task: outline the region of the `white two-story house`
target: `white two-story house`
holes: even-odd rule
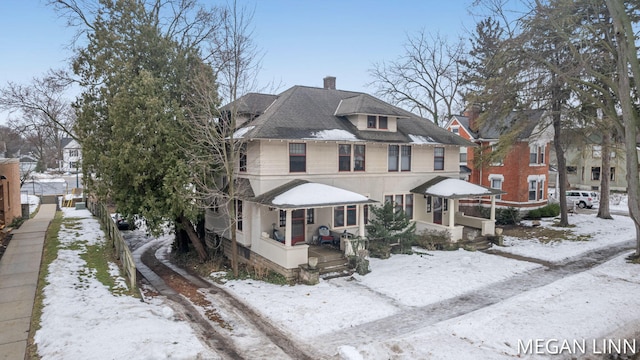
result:
[[[418,232],[427,229],[448,231],[453,242],[461,238],[463,225],[474,224],[485,234],[493,234],[495,221],[491,219],[472,219],[456,212],[459,197],[484,196],[492,199],[501,192],[459,180],[459,146],[475,146],[468,141],[435,125],[430,121],[384,102],[368,94],[335,89],[335,78],[327,77],[324,88],[295,86],[277,95],[248,93],[233,105],[239,112],[237,136],[241,136],[245,150],[239,158],[237,183],[244,188],[238,202],[237,242],[245,261],[261,261],[277,271],[291,277],[299,266],[307,263],[309,247],[317,242],[319,226],[326,226],[335,234],[349,234],[356,237],[366,237],[365,226],[368,220],[370,206],[390,201],[400,207],[417,223]],[[221,212],[212,209],[207,212],[206,226],[208,233],[229,239],[228,224]],[[274,228],[283,236],[279,239],[274,235]]]
[[[76,173],[81,170],[81,166],[82,152],[80,144],[76,140],[72,138],[64,138],[61,140],[62,156],[62,160],[60,163],[60,171],[65,172]]]

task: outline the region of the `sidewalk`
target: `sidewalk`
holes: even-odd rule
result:
[[[0,260],[0,360],[23,360],[25,357],[27,341],[42,255],[44,241],[47,229],[56,212],[56,205],[50,204],[43,204],[34,218],[28,220],[18,229],[12,231],[13,236],[3,256]]]

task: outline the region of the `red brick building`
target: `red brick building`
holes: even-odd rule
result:
[[[514,112],[502,119],[488,119],[478,126],[477,122],[479,112],[477,107],[471,107],[462,115],[452,117],[444,128],[478,144],[478,148],[472,149],[461,149],[461,174],[466,168],[471,172],[466,176],[471,183],[502,190],[507,193],[496,199],[496,205],[501,207],[532,208],[542,207],[547,204],[547,200],[549,176],[549,157],[551,136],[545,123],[544,110],[537,110]],[[515,140],[503,155],[486,162],[482,165],[477,165],[476,157],[481,154],[483,158],[488,158],[493,151],[499,151],[499,138],[517,128]],[[489,199],[481,201],[489,205]]]

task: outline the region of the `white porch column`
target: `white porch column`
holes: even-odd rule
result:
[[[455,219],[455,215],[454,200],[453,198],[449,198],[448,200],[447,198],[448,203],[449,219],[449,228],[454,228],[455,224],[454,225]]]
[[[358,234],[359,236],[364,238],[365,225],[364,222],[364,206],[366,205],[361,204],[359,206],[358,204],[359,210],[359,217],[358,221],[359,225],[358,230]]]
[[[285,212],[286,212],[285,231],[285,245],[290,247],[291,245],[292,247],[292,210],[290,209],[286,209]]]
[[[495,196],[491,196],[491,201],[490,216],[490,220],[495,220],[495,209],[496,203]]]

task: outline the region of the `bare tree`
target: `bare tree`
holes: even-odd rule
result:
[[[416,113],[423,117],[430,117],[436,125],[440,125],[457,110],[461,108],[460,99],[458,95],[458,88],[460,84],[460,76],[459,61],[464,52],[464,46],[461,40],[452,42],[439,33],[429,35],[424,29],[413,36],[409,36],[404,46],[405,53],[396,60],[389,62],[376,63],[369,72],[376,79],[370,84],[377,87],[376,94],[390,102]]]
[[[615,53],[617,55],[618,75],[617,85],[624,129],[625,140],[627,180],[629,214],[636,227],[636,249],[633,257],[640,258],[640,181],[638,174],[637,138],[639,123],[639,113],[632,94],[637,96],[637,85],[636,80],[640,78],[640,62],[637,56],[637,49],[635,43],[635,34],[633,24],[623,1],[619,0],[605,0],[606,4],[611,14],[615,31],[616,46]]]
[[[218,223],[216,231],[228,235],[231,241],[231,258],[233,274],[238,276],[238,256],[237,231],[242,225],[242,212],[243,196],[247,190],[245,182],[238,181],[238,172],[241,160],[246,154],[246,143],[237,129],[242,125],[239,118],[239,96],[246,93],[255,86],[255,81],[260,62],[259,53],[252,40],[251,24],[252,13],[244,8],[238,8],[235,3],[225,10],[218,38],[212,51],[213,69],[217,79],[217,85],[207,80],[206,75],[195,80],[193,86],[195,91],[191,99],[193,103],[191,107],[195,112],[191,114],[187,127],[191,140],[191,145],[185,148],[192,162],[193,182],[201,203],[208,208],[216,210],[223,221]],[[220,98],[225,106],[220,106]]]
[[[51,148],[55,149],[53,158],[58,161],[62,159],[61,137],[74,137],[72,130],[75,118],[70,101],[65,98],[65,93],[71,84],[63,71],[51,71],[41,77],[36,77],[27,85],[10,82],[4,87],[0,89],[0,109],[9,111],[12,116],[10,123],[11,127],[23,136],[33,142],[32,144],[38,149],[41,161],[48,166],[55,166],[50,157],[46,156]]]

